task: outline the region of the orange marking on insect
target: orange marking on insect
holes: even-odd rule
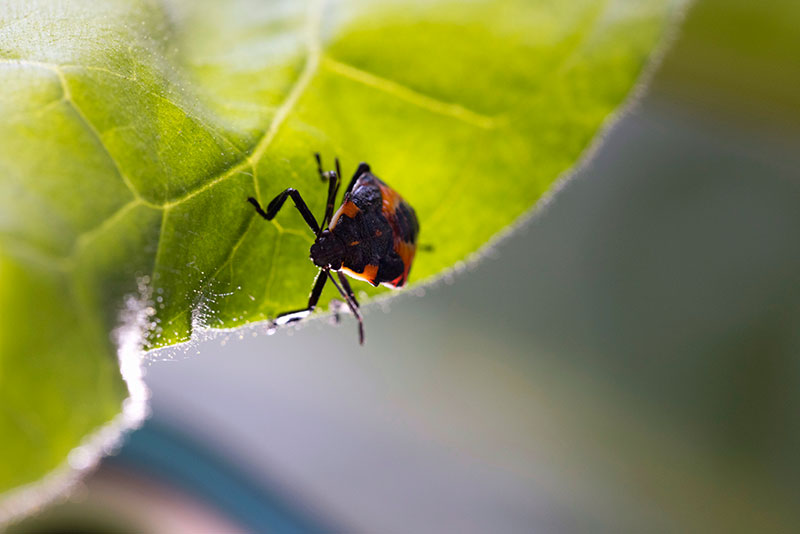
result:
[[[346,202],[342,207],[342,213],[349,218],[353,218],[357,215],[360,210],[355,203],[351,202]]]
[[[351,242],[350,241],[349,246],[355,246],[359,244],[361,242],[357,240],[355,240]]]
[[[416,246],[401,239],[395,238],[394,249],[403,261],[405,267],[403,275],[390,282],[395,287],[402,287],[405,283],[407,281],[410,270],[416,251]]]
[[[401,196],[394,190],[380,182],[379,186],[381,190],[382,198],[382,211],[386,217],[392,217],[397,207],[403,200]]]
[[[377,285],[375,281],[378,271],[378,265],[367,265],[362,273],[358,273],[346,267],[342,267],[341,270],[350,276],[356,279],[367,282],[373,285]]]
[[[383,235],[383,232],[380,230],[376,230],[374,234],[376,236],[374,237],[379,237]]]
[[[351,219],[355,218],[355,217],[360,211],[357,205],[351,201],[349,201],[342,204],[332,217],[329,226],[330,229],[332,229],[337,225],[339,218],[343,215]]]

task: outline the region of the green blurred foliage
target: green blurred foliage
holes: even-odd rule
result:
[[[800,62],[797,58],[800,47],[800,2],[793,0],[774,0],[767,2],[753,2],[746,0],[701,0],[694,5],[683,29],[681,38],[660,69],[656,92],[690,105],[695,111],[724,119],[732,117],[768,128],[782,128],[793,130],[800,128],[800,109],[797,90],[800,85]]]

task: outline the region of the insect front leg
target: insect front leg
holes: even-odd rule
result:
[[[351,311],[358,321],[359,342],[362,346],[364,342],[364,337],[363,320],[358,303],[347,279],[345,275],[340,272],[337,272],[338,277],[342,285],[341,286],[337,283],[332,274],[329,271],[328,274],[333,284],[344,298]]]
[[[329,304],[329,308],[333,315],[333,320],[335,324],[339,324],[340,320],[340,314],[343,312],[347,312],[351,311],[350,305],[347,301],[347,299],[344,301],[336,299],[332,299]],[[345,292],[350,298],[356,309],[360,310],[360,306],[357,300],[346,276],[339,273],[338,276],[343,288]]]
[[[269,204],[266,212],[255,198],[249,196],[248,200],[255,208],[257,213],[265,219],[271,221],[282,207],[286,200],[290,195],[296,208],[303,217],[305,221],[315,234],[320,234],[320,228],[315,218],[297,190],[293,188],[287,188],[273,199]]]
[[[277,316],[273,322],[276,325],[283,325],[300,320],[311,314],[316,307],[328,278],[326,271],[321,270],[317,276],[309,298],[307,307],[302,309],[283,313]]]

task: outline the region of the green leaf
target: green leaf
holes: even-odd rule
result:
[[[325,194],[311,155],[319,150],[329,168],[338,155],[346,178],[363,159],[416,208],[421,224],[421,241],[434,247],[432,252],[419,252],[410,277],[417,283],[465,260],[531,208],[585,150],[605,120],[622,103],[683,2],[668,0],[390,1],[316,2],[241,0],[226,3],[209,0],[72,2],[13,0],[0,6],[0,431],[0,491],[33,481],[60,464],[75,445],[118,412],[126,390],[119,374],[111,333],[118,325],[126,296],[138,294],[140,281],[148,279],[155,313],[148,346],[163,346],[187,340],[196,327],[228,328],[273,317],[279,312],[304,306],[316,269],[307,259],[312,236],[294,209],[285,210],[270,224],[257,217],[246,200],[251,194],[266,202],[288,185],[299,189],[315,214],[322,212]]]

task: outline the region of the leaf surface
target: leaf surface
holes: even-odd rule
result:
[[[325,197],[311,154],[321,152],[328,168],[338,155],[346,180],[362,159],[414,206],[421,222],[421,241],[434,249],[417,254],[411,281],[422,281],[458,264],[530,209],[585,150],[605,120],[621,104],[684,1],[587,0],[443,1],[167,1],[52,2],[12,0],[0,7],[0,377],[0,456],[0,492],[34,480],[60,464],[82,438],[117,414],[125,393],[110,333],[118,326],[125,296],[135,294],[143,277],[151,282],[154,329],[148,346],[164,346],[187,340],[196,327],[230,328],[304,306],[316,270],[307,257],[312,235],[295,210],[288,208],[269,224],[255,215],[246,198],[254,195],[264,203],[288,186],[299,189],[313,212],[321,214]],[[322,303],[335,296],[328,287]]]

